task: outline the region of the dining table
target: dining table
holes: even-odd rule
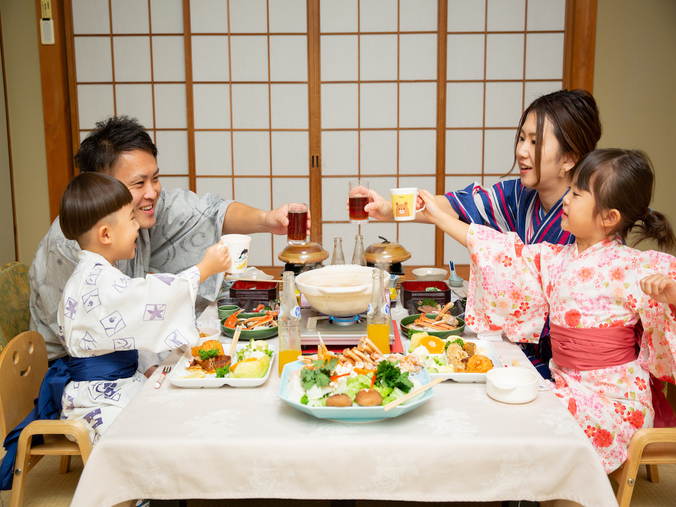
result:
[[[72,507],[128,506],[134,499],[255,499],[376,500],[431,502],[483,502],[512,500],[547,501],[561,500],[588,507],[617,507],[611,485],[588,438],[562,402],[545,385],[532,403],[505,404],[488,397],[484,383],[443,382],[432,388],[433,396],[425,403],[398,417],[358,424],[316,418],[287,404],[279,395],[280,380],[276,358],[267,382],[257,387],[188,389],[175,386],[167,379],[158,390],[154,385],[163,368],[159,367],[95,446],[85,466],[72,502]],[[518,346],[504,338],[492,343],[504,364],[495,367],[511,367],[515,360],[522,366],[536,371]],[[175,366],[183,354],[176,349],[166,359],[163,365]],[[201,320],[215,317],[217,309],[213,303],[202,313]],[[278,341],[276,336],[267,342],[276,349]],[[463,337],[476,337],[466,330]]]

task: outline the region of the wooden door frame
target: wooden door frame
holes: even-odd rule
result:
[[[56,44],[52,46],[39,45],[46,148],[51,221],[57,217],[61,193],[74,174],[73,156],[79,145],[78,113],[75,88],[68,85],[75,82],[75,66],[67,63],[74,60],[71,0],[52,0],[52,7]],[[563,88],[583,88],[593,93],[597,0],[567,0],[564,51]],[[313,240],[321,242],[321,138],[318,122],[314,131],[310,124],[310,179]],[[310,120],[320,120],[321,110],[319,79],[319,37],[308,30],[309,90],[309,110]],[[440,71],[444,70],[443,83],[438,79],[438,106],[445,101],[445,76],[446,54],[438,53]],[[437,146],[437,187],[443,184],[443,168],[445,164],[445,146]],[[308,25],[319,22],[319,0],[307,0]],[[439,0],[439,13],[445,17],[439,20],[440,29],[446,23],[447,1]],[[35,0],[36,10],[36,23],[41,19],[41,0]],[[437,257],[434,262],[438,264],[444,260]],[[447,39],[440,33],[439,39]]]

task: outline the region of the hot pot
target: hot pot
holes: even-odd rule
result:
[[[333,265],[301,273],[296,278],[296,286],[309,302],[313,309],[323,314],[338,317],[350,317],[366,312],[371,298],[374,268],[355,265]],[[386,287],[389,281],[389,273],[385,273],[382,286]]]

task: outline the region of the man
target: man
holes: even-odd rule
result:
[[[96,123],[96,128],[83,140],[74,160],[80,172],[92,171],[106,173],[118,179],[128,187],[133,197],[132,203],[140,228],[135,257],[130,260],[117,262],[115,266],[130,277],[143,277],[150,272],[178,273],[196,264],[204,255],[207,248],[218,241],[222,234],[267,232],[275,234],[286,234],[288,223],[288,204],[268,212],[256,209],[237,202],[225,200],[214,194],[208,194],[201,198],[187,190],[162,191],[157,163],[157,149],[146,130],[136,119],[120,116]],[[50,360],[65,356],[66,352],[60,339],[56,316],[63,289],[77,263],[78,244],[63,237],[58,216],[39,246],[30,270],[31,294],[30,298],[31,330],[39,331],[45,340]],[[200,285],[199,296],[213,302],[221,288],[223,273],[213,276]],[[143,372],[148,367],[158,362],[158,358],[139,358],[139,370]]]

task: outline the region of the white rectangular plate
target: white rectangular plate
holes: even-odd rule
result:
[[[174,386],[185,388],[217,388],[226,385],[234,387],[256,387],[264,384],[267,380],[273,367],[276,354],[273,345],[267,344],[273,351],[269,367],[264,377],[260,378],[217,378],[215,374],[207,374],[202,378],[182,378],[194,372],[186,369],[186,365],[192,360],[191,348],[189,347],[173,369],[169,376],[169,380]],[[236,350],[240,350],[248,345],[248,343],[237,344]],[[224,348],[229,347],[229,344],[224,344]]]
[[[429,375],[432,380],[441,377],[447,380],[452,380],[457,382],[474,383],[485,383],[486,379],[486,373],[431,373],[430,371]],[[477,349],[483,348],[487,350],[482,355],[487,356],[493,362],[494,368],[502,368],[505,366],[492,343],[488,341],[476,340],[467,340],[463,339],[463,341],[476,343]],[[452,340],[458,337],[450,337],[451,342]]]

